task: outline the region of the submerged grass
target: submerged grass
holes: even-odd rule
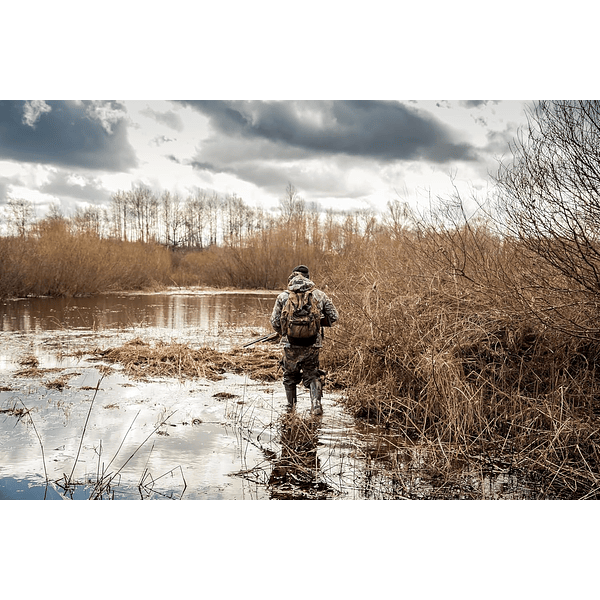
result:
[[[255,347],[251,349],[233,349],[224,353],[206,346],[193,348],[186,344],[161,342],[150,343],[137,338],[121,346],[104,350],[98,349],[92,351],[93,356],[104,361],[122,364],[126,374],[134,379],[145,379],[154,377],[199,378],[215,381],[223,378],[225,373],[244,373],[257,380],[273,381],[278,379],[280,354],[277,349],[270,347]]]

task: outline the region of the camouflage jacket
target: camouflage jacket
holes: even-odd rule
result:
[[[311,290],[314,297],[318,302],[322,315],[328,317],[330,325],[333,325],[339,318],[337,310],[328,296],[322,291],[316,288],[314,283],[310,280],[300,275],[296,275],[290,279],[287,290],[283,292],[277,297],[270,320],[274,330],[281,334],[281,312],[289,297],[289,291],[303,292]],[[322,347],[322,336],[319,332],[312,347]],[[284,347],[292,347],[288,340],[287,336],[282,336],[280,344]]]

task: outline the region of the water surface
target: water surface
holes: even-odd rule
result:
[[[93,347],[110,348],[135,338],[170,340],[225,349],[263,335],[277,292],[220,293],[196,291],[175,291],[159,294],[116,294],[92,298],[60,299],[42,298],[3,302],[0,324],[0,498],[89,498],[98,482],[111,481],[103,496],[118,499],[258,499],[300,497],[353,498],[361,495],[353,488],[357,459],[351,457],[359,441],[348,439],[353,423],[332,393],[324,392],[324,417],[316,421],[309,416],[310,401],[307,390],[300,390],[294,433],[286,425],[285,394],[280,383],[265,384],[240,375],[227,374],[219,381],[157,379],[152,381],[132,381],[117,368],[108,372],[85,351]],[[303,437],[302,448],[296,448],[294,459],[302,458],[303,464],[291,464],[282,451],[297,442],[299,426]],[[19,376],[33,357],[37,363],[37,376]]]

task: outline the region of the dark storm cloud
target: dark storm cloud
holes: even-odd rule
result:
[[[470,145],[459,140],[457,134],[430,115],[400,103],[387,101],[283,101],[279,102],[245,101],[182,101],[209,117],[219,134],[249,140],[266,140],[279,146],[295,148],[300,154],[297,158],[317,155],[345,155],[389,161],[422,159],[440,163],[458,160],[476,160],[476,153]]]
[[[194,169],[202,171],[214,172],[217,171],[225,173],[235,174],[235,170],[230,168],[226,168],[218,169],[211,163],[195,161],[188,162]],[[181,162],[174,158],[172,158],[173,161],[181,164]]]
[[[126,116],[123,109],[116,103],[107,102],[21,101],[0,101],[0,159],[111,171],[126,171],[137,164],[135,153],[127,139]]]

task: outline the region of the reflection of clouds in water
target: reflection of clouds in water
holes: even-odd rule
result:
[[[22,398],[29,408],[43,443],[49,479],[54,481],[71,472],[99,375],[96,365],[76,356],[75,351],[119,346],[136,337],[185,342],[193,346],[209,343],[221,349],[262,334],[256,319],[268,320],[276,294],[171,294],[121,295],[76,299],[32,299],[4,304],[5,311],[0,332],[0,383],[13,391],[0,393],[0,407]],[[286,402],[281,383],[256,383],[243,376],[229,375],[217,382],[200,380],[182,383],[171,380],[139,382],[129,380],[117,364],[110,375],[103,379],[93,405],[74,478],[82,478],[105,468],[118,451],[110,470],[117,471],[167,414],[176,411],[165,426],[149,438],[122,472],[122,489],[129,488],[136,498],[138,482],[146,472],[156,479],[180,466],[187,485],[185,499],[268,499],[267,487],[232,474],[260,465],[270,469],[264,450],[275,446],[276,422]],[[39,442],[31,426],[16,422],[14,417],[0,414],[0,476],[43,481],[44,468]],[[317,448],[320,462],[327,472],[338,454],[347,452],[333,432],[343,412],[326,394],[324,402],[326,413]],[[39,360],[40,368],[61,368],[59,372],[41,376],[41,382],[78,371],[63,390],[49,390],[33,379],[14,378],[20,357],[33,353]],[[177,487],[180,483],[175,472],[161,479],[160,485]],[[301,394],[299,412],[310,406],[309,398]],[[220,398],[214,394],[230,393]]]
[[[215,336],[224,325],[230,327],[250,325],[253,317],[257,320],[262,316],[269,316],[276,294],[267,292],[262,294],[197,294],[175,293],[128,295],[108,295],[89,298],[34,298],[4,302],[0,330],[31,332],[72,328],[96,330],[135,327],[151,327],[175,331],[195,329]]]
[[[155,382],[132,383],[119,373],[103,379],[93,404],[74,476],[75,480],[83,481],[86,475],[96,476],[117,455],[109,470],[114,473],[135,453],[122,472],[121,487],[135,490],[145,472],[150,476],[148,480],[161,478],[157,490],[163,486],[181,488],[181,471],[187,485],[185,498],[233,498],[266,496],[266,492],[257,490],[246,481],[231,477],[230,473],[240,469],[242,457],[226,413],[232,409],[228,403],[213,398],[214,393],[225,386],[230,389],[244,384],[244,379],[233,375],[229,381],[203,383]],[[44,387],[28,390],[28,405],[44,447],[46,467],[50,481],[54,481],[71,472],[95,390],[81,390],[82,386],[95,387],[100,376],[95,370],[88,369],[78,377],[72,379],[70,384],[80,384],[78,388],[67,388],[62,392],[48,392]],[[39,442],[31,426],[16,422],[13,416],[0,415],[0,453],[4,457],[0,475],[16,478],[32,477],[43,483],[44,468]],[[242,460],[251,461],[260,458],[257,448],[248,448]],[[21,396],[25,385],[32,387],[33,382],[21,382],[12,394],[15,398]],[[167,422],[140,447],[160,422],[174,412]],[[174,469],[178,469],[168,476],[160,477]],[[2,392],[3,404],[8,393]]]

